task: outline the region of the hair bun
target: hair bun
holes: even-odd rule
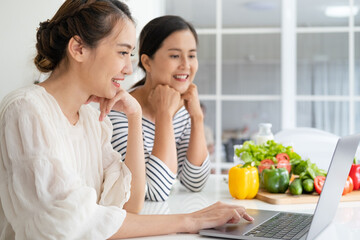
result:
[[[54,66],[54,65],[51,61],[47,59],[46,54],[46,49],[48,49],[49,37],[49,30],[50,20],[48,19],[47,21],[41,22],[39,23],[39,27],[37,28],[37,32],[36,36],[37,42],[36,47],[38,51],[38,52],[34,60],[34,62],[39,71],[44,72],[49,72],[53,70]]]

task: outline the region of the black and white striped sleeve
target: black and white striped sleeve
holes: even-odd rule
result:
[[[176,174],[171,171],[166,164],[155,156],[151,155],[152,150],[154,141],[155,131],[155,126],[150,122],[143,120],[142,126],[143,128],[143,136],[144,146],[146,183],[145,190],[146,188],[145,198],[146,200],[157,201],[165,201],[169,196],[172,187],[174,183],[176,178]],[[113,125],[112,145],[115,150],[121,153],[125,160],[126,153],[128,130],[128,121],[126,116],[124,113],[112,111],[109,115],[111,121]]]
[[[145,196],[147,200],[156,201],[163,201],[167,200],[170,194],[171,189],[176,179],[176,175],[168,168],[166,164],[155,156],[150,155],[146,162],[146,196]]]
[[[155,124],[145,119],[143,119],[143,126],[145,157],[146,183],[146,192],[145,196],[147,200],[156,201],[165,201],[169,196],[172,187],[176,179],[176,176],[162,160],[151,154],[153,147],[155,139]]]
[[[210,164],[209,153],[203,162],[201,166],[196,166],[191,163],[187,158],[187,152],[189,145],[191,130],[191,122],[189,117],[185,127],[185,128],[177,144],[178,164],[178,177],[182,185],[184,185],[188,189],[195,192],[202,190],[210,174]],[[176,130],[176,121],[174,125]]]
[[[127,146],[128,128],[128,120],[125,114],[121,112],[114,111],[112,110],[108,115],[112,123],[113,127],[113,132],[111,142],[113,149],[120,153],[123,157],[123,159],[125,159]]]

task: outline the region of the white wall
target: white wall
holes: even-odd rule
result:
[[[20,87],[30,84],[35,80],[39,78],[39,73],[36,69],[33,63],[33,59],[35,55],[35,41],[36,29],[39,25],[39,22],[52,17],[63,1],[61,0],[33,0],[29,1],[3,1],[0,11],[0,27],[1,31],[0,54],[0,100],[9,92]]]
[[[164,15],[165,11],[165,0],[125,0],[124,2],[128,5],[136,22],[136,34],[137,38],[138,38],[143,27],[151,20],[159,16]],[[126,89],[130,88],[133,84],[142,79],[143,73],[141,69],[137,68],[138,60],[138,46],[136,46],[134,53],[135,55],[132,60],[133,64],[133,70],[134,70],[132,75],[126,77],[126,79],[122,85]]]
[[[23,86],[31,84],[41,76],[32,62],[36,52],[35,45],[36,29],[41,21],[52,18],[52,17],[63,2],[63,0],[33,0],[29,1],[3,1],[0,11],[0,27],[1,31],[0,44],[0,100],[11,91]],[[141,29],[148,21],[157,16],[162,15],[163,11],[163,0],[127,0],[126,2],[129,6],[137,22],[137,30],[138,36]],[[138,80],[139,73],[136,73],[125,82],[126,87],[131,85]],[[134,65],[137,65],[137,59],[134,57]]]

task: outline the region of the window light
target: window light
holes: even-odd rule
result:
[[[358,7],[352,7],[352,9],[348,6],[330,6],[325,9],[325,15],[329,17],[341,18],[348,17],[352,14],[355,16],[358,12]]]

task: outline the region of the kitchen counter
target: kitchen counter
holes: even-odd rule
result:
[[[145,202],[144,207],[140,214],[166,214],[187,213],[202,209],[218,201],[244,206],[246,208],[299,212],[306,213],[313,213],[317,204],[297,204],[275,205],[264,202],[256,199],[248,200],[239,200],[232,198],[228,190],[228,186],[224,179],[228,176],[224,175],[211,175],[204,189],[200,192],[196,193],[190,192],[183,187],[179,182],[176,182],[169,198],[166,202]],[[334,221],[315,239],[320,240],[330,240],[341,239],[352,240],[359,239],[360,233],[360,201],[352,202],[340,202]],[[137,238],[132,239],[164,240],[169,239],[173,240],[178,239],[210,239],[214,240],[217,238],[204,237],[197,234],[171,234],[171,235]]]

